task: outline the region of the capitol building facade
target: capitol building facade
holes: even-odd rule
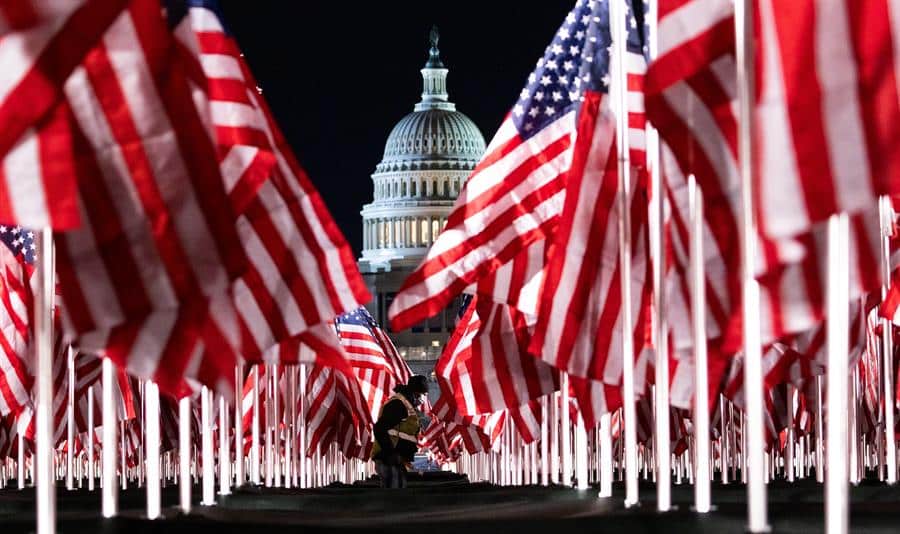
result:
[[[447,70],[441,61],[436,30],[432,30],[429,58],[422,71],[423,92],[413,111],[399,121],[388,136],[383,157],[371,177],[374,185],[374,200],[362,208],[364,238],[359,267],[374,299],[368,306],[370,313],[387,331],[403,356],[408,359],[415,372],[428,374],[453,330],[460,302],[455,301],[442,313],[404,332],[391,332],[386,312],[405,279],[418,265],[441,230],[465,181],[480,159],[485,149],[484,139],[477,126],[450,101],[447,89]]]

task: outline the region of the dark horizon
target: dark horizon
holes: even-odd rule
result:
[[[361,252],[361,207],[372,200],[371,174],[382,156],[385,141],[394,125],[418,103],[422,88],[419,71],[427,59],[427,34],[433,24],[439,26],[441,56],[449,71],[448,80],[450,99],[477,124],[488,143],[517,97],[527,77],[572,5],[568,2],[523,7],[519,2],[496,0],[490,3],[460,0],[448,3],[400,1],[375,5],[368,3],[355,4],[223,0],[222,6],[229,28],[236,38],[291,146],[357,255]]]

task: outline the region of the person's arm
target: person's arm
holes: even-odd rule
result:
[[[395,399],[387,403],[384,407],[381,416],[375,424],[373,431],[375,440],[377,441],[382,451],[382,458],[389,459],[394,453],[394,446],[390,439],[388,431],[401,423],[406,418],[407,414],[406,408],[401,401]]]

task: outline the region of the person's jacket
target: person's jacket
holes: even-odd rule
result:
[[[402,462],[411,464],[418,449],[418,434],[420,430],[420,422],[416,411],[411,401],[402,393],[396,393],[382,407],[378,420],[374,426],[374,435],[375,441],[372,453],[372,458],[387,463],[397,464]]]

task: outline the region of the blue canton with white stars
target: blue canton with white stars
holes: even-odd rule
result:
[[[33,264],[36,258],[36,252],[35,235],[33,231],[28,230],[15,226],[6,226],[0,225],[0,240],[13,252],[14,256],[23,260],[29,264]]]
[[[347,312],[337,317],[335,320],[336,325],[345,324],[349,324],[359,326],[363,326],[374,332],[379,326],[375,320],[363,306],[353,311]]]
[[[579,0],[568,15],[533,72],[529,75],[528,82],[512,110],[511,117],[521,136],[526,139],[533,136],[560,117],[579,107],[587,90],[605,93],[609,92],[610,74],[610,55],[612,44],[609,22],[608,0]],[[646,1],[639,10],[633,10],[628,0],[626,9],[628,36],[627,45],[630,52],[641,54],[646,52],[644,47],[646,30],[644,13],[646,9]]]

